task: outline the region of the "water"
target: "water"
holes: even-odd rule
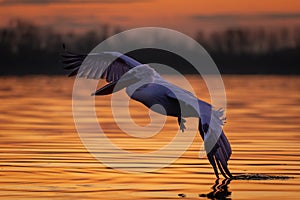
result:
[[[300,81],[299,76],[224,76],[228,100],[227,123],[224,128],[233,148],[233,154],[229,164],[232,173],[243,180],[214,180],[213,171],[207,160],[198,158],[201,140],[198,135],[185,153],[170,166],[150,173],[127,173],[114,170],[100,163],[87,151],[81,142],[74,125],[71,104],[73,79],[62,77],[33,76],[35,77],[1,77],[0,92],[1,100],[0,115],[0,199],[7,199],[181,199],[214,199],[299,199],[300,179],[300,135],[299,131],[300,125],[299,111],[300,95],[299,91]],[[154,150],[170,140],[175,135],[178,128],[176,119],[169,117],[162,132],[148,139],[134,139],[123,133],[112,121],[108,97],[96,97],[97,113],[101,125],[111,140],[119,146],[129,151],[140,152],[148,152]],[[150,122],[147,110],[141,104],[130,101],[133,120],[138,124],[144,126]],[[202,82],[196,77],[188,76],[199,97],[209,101],[209,97]],[[171,76],[170,80],[178,80]],[[120,98],[125,94],[120,92]],[[255,175],[259,179],[254,181]],[[272,179],[268,176],[277,176]],[[251,177],[251,180],[244,180]]]

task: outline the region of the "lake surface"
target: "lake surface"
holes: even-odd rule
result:
[[[233,151],[229,166],[233,175],[240,176],[246,174],[258,174],[262,177],[269,176],[279,176],[283,178],[268,180],[222,180],[216,181],[213,171],[206,158],[199,158],[199,151],[202,141],[197,134],[189,148],[173,163],[159,170],[143,173],[128,173],[115,169],[103,164],[92,155],[82,143],[74,125],[72,110],[72,89],[74,79],[62,77],[35,76],[21,77],[0,77],[0,94],[1,98],[0,111],[0,199],[181,199],[300,199],[300,116],[300,81],[299,76],[223,76],[227,94],[227,122],[224,128],[227,136],[231,143]],[[123,149],[137,153],[147,153],[153,151],[169,142],[176,134],[178,130],[177,118],[167,117],[165,126],[159,133],[146,139],[136,138],[122,132],[114,122],[110,106],[110,96],[96,98],[96,111],[100,125],[109,139],[116,145]],[[133,121],[142,127],[150,123],[148,110],[138,103],[130,100],[130,110]],[[209,101],[209,96],[203,83],[197,76],[187,76],[199,98]],[[121,99],[126,96],[122,91],[117,98]],[[167,77],[171,80],[179,82],[176,77]],[[126,127],[126,117],[122,120]],[[83,90],[83,96],[89,94]],[[124,108],[120,107],[120,114]]]

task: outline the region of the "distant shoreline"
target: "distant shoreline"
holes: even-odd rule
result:
[[[293,74],[300,74],[300,26],[288,29],[279,26],[277,30],[269,30],[259,27],[251,29],[243,27],[235,27],[222,30],[207,35],[200,31],[196,33],[194,39],[205,48],[216,64],[222,74],[284,74],[288,75]],[[63,50],[61,45],[65,42],[70,51],[85,54],[92,50],[95,46],[117,32],[108,32],[105,28],[91,31],[81,34],[70,33],[66,34],[56,32],[50,28],[40,27],[26,21],[16,20],[11,24],[0,28],[0,53],[1,57],[0,68],[0,75],[6,75],[55,74],[64,74],[61,62],[60,54]],[[179,59],[167,52],[155,52],[150,49],[143,49],[143,51],[126,53],[142,63],[153,63],[157,62],[171,67],[183,74],[191,74],[196,73],[193,66],[183,59]],[[135,43],[139,40],[128,38],[128,43]],[[187,52],[191,55],[195,53],[191,47]],[[173,47],[178,49],[176,42],[172,42]],[[158,40],[154,42],[165,42],[163,39]]]

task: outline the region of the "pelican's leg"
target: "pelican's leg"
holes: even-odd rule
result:
[[[178,117],[178,123],[180,127],[180,129],[183,133],[186,128],[184,124],[186,121],[184,118]]]

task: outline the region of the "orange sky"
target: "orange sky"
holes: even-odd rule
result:
[[[71,30],[84,31],[88,29],[94,29],[98,27],[102,24],[108,24],[124,28],[129,28],[145,26],[158,26],[170,28],[189,34],[194,34],[197,30],[221,28],[228,26],[251,25],[285,25],[290,24],[295,25],[300,25],[300,0],[214,0],[212,1],[204,0],[114,0],[110,1],[106,0],[101,0],[88,3],[77,3],[79,0],[61,0],[51,1],[47,0],[43,1],[37,0],[0,0],[0,24],[2,25],[6,23],[11,19],[19,18],[31,20],[38,24],[51,26],[56,29],[61,30]]]

